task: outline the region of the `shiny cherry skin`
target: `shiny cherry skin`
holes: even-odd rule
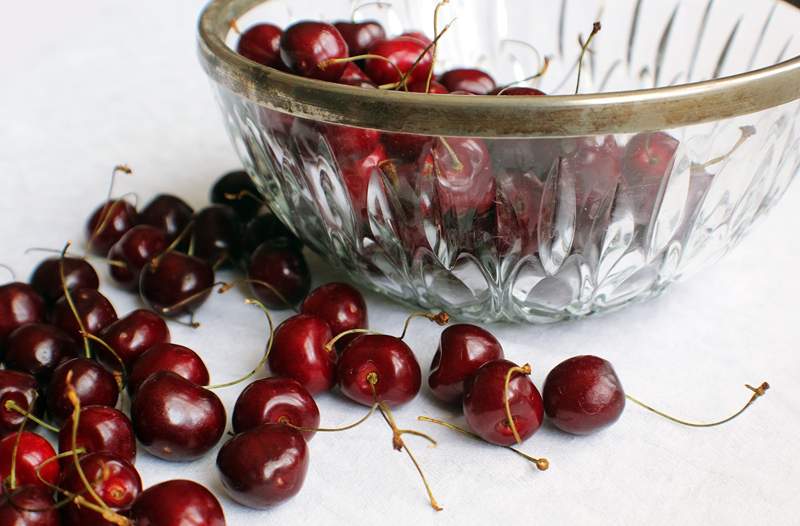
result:
[[[457,324],[448,326],[441,334],[439,345],[432,362],[428,383],[432,392],[438,399],[450,404],[461,403],[464,391],[464,382],[474,374],[483,364],[495,360],[503,359],[504,355],[502,347],[496,338],[486,330],[472,324]]]
[[[160,229],[166,234],[167,239],[170,243],[175,240],[188,225],[193,217],[195,210],[179,197],[169,194],[159,194],[152,199],[144,208],[140,214],[140,223],[152,226]]]
[[[250,283],[251,289],[256,298],[269,308],[278,309],[286,309],[299,303],[306,295],[310,289],[311,281],[310,273],[305,259],[300,251],[291,247],[271,242],[266,242],[259,246],[252,255],[248,267],[248,279],[267,283],[279,293],[280,297],[275,294],[271,289],[257,283]]]
[[[4,347],[8,336],[18,328],[29,323],[35,323],[44,321],[45,315],[45,302],[32,286],[20,282],[14,282],[0,286],[0,350]]]
[[[295,426],[310,429],[319,428],[320,416],[318,406],[309,392],[298,381],[286,378],[272,377],[258,380],[247,386],[238,397],[235,404],[232,417],[233,432],[240,433],[255,428],[263,424],[272,423],[276,424],[287,422]],[[304,438],[309,441],[314,435],[315,431],[302,431]]]
[[[157,309],[172,309],[167,313],[162,314],[177,315],[192,311],[204,303],[211,291],[214,281],[214,270],[210,264],[199,258],[174,251],[170,251],[159,257],[158,263],[154,269],[152,264],[142,270],[141,289],[143,296]],[[180,304],[180,308],[173,307]]]
[[[80,289],[71,294],[73,303],[84,328],[88,333],[97,336],[107,327],[118,320],[116,311],[111,303],[105,296],[95,289]],[[52,324],[65,332],[77,341],[82,341],[81,328],[66,298],[62,297],[54,306],[51,318]]]
[[[489,95],[512,96],[542,96],[547,95],[542,91],[535,88],[521,86],[513,86],[509,87],[500,87],[490,91]]]
[[[48,413],[53,421],[59,425],[70,416],[73,410],[73,406],[67,395],[67,376],[72,372],[72,385],[76,392],[82,406],[97,405],[112,407],[116,405],[119,394],[119,387],[116,380],[112,374],[96,361],[80,357],[72,359],[61,364],[54,370],[50,384],[47,389],[46,402]]]
[[[229,205],[214,205],[202,209],[195,215],[193,231],[194,255],[206,261],[215,268],[223,264],[229,266],[238,258],[240,251],[240,244],[243,227],[236,213]]]
[[[346,283],[335,282],[323,285],[313,290],[306,298],[301,306],[301,313],[317,316],[328,324],[334,336],[352,329],[366,329],[368,325],[368,319],[367,306],[363,296],[357,289]],[[336,342],[336,348],[341,350],[358,335],[354,334],[342,338]]]
[[[201,457],[217,444],[225,430],[226,420],[225,408],[216,394],[170,371],[162,371],[150,376],[140,387],[131,405],[131,416],[136,437],[145,449],[153,455],[165,460],[178,461],[194,460]]]
[[[283,32],[280,28],[272,24],[265,23],[261,23],[250,27],[240,35],[236,50],[239,54],[249,59],[266,66],[280,68],[282,64],[279,51],[280,39]]]
[[[558,428],[566,432],[578,435],[585,435],[599,430],[616,422],[624,410],[625,404],[625,392],[613,367],[608,361],[595,356],[583,355],[568,359],[553,368],[546,378],[543,390],[545,412],[550,421]]]
[[[396,133],[384,132],[381,137],[387,156],[391,158],[397,158],[406,161],[417,161],[420,157],[422,152],[428,145],[433,143],[435,138],[428,136],[404,133]],[[420,172],[415,166],[414,173]]]
[[[139,222],[138,214],[134,206],[122,199],[108,201],[96,209],[90,217],[86,227],[86,233],[89,245],[93,251],[101,255],[105,256],[113,245],[129,230]]]
[[[79,415],[77,437],[76,443],[78,448],[84,449],[86,453],[105,452],[132,463],[136,460],[136,443],[131,421],[125,414],[114,408],[106,406],[89,406],[81,407]],[[58,435],[59,452],[65,452],[73,449],[72,433],[73,429],[73,423],[72,414],[62,426]]]
[[[306,442],[300,432],[287,426],[272,424],[266,424],[236,435],[225,443],[220,450],[217,457],[217,466],[220,472],[222,482],[231,498],[241,504],[256,509],[265,509],[288,500],[299,492],[304,482],[308,467],[308,451]]]
[[[198,483],[187,480],[170,480],[150,487],[141,493],[134,503],[130,513],[131,520],[138,526],[226,526],[223,510],[215,496],[207,489]]]
[[[629,194],[634,205],[634,218],[639,223],[648,223],[654,210],[662,182],[670,173],[674,164],[679,141],[665,132],[639,133],[629,140],[624,150],[622,162],[622,188],[625,193]]]
[[[132,290],[137,290],[139,285],[139,276],[142,269],[152,260],[164,252],[169,247],[169,241],[165,232],[158,228],[148,225],[137,225],[125,233],[111,248],[108,253],[108,259],[114,262],[109,265],[109,271],[112,278],[123,287]]]
[[[302,243],[280,219],[270,212],[259,215],[247,223],[243,235],[242,244],[243,252],[248,255],[252,254],[263,242],[274,242],[278,244],[286,245],[299,250],[302,248]]]
[[[369,58],[365,61],[364,70],[370,79],[378,85],[391,84],[401,81],[401,75],[406,75],[406,83],[414,83],[427,78],[432,68],[432,55],[430,51],[425,51],[426,45],[414,38],[401,36],[376,42],[369,50],[369,54],[383,57],[387,60]],[[414,66],[420,56],[423,58]]]
[[[0,497],[0,525],[7,526],[57,526],[61,524],[59,517],[59,510],[55,506],[52,489],[39,486],[26,485],[18,487],[14,490]]]
[[[380,132],[373,129],[351,127],[343,125],[333,124],[322,125],[322,130],[338,162],[342,163],[366,156],[379,144],[380,136]]]
[[[354,63],[350,62],[346,66],[340,78],[338,79],[337,83],[342,84],[365,88],[371,88],[373,89],[377,87],[362,70],[361,68]]]
[[[108,452],[96,452],[83,455],[79,461],[82,469],[93,490],[110,509],[122,515],[126,515],[142,490],[142,481],[136,468],[127,460]],[[115,524],[105,519],[96,511],[72,502],[63,507],[62,516],[65,526],[114,526]],[[60,485],[62,489],[73,494],[83,494],[87,492],[85,485],[74,463],[67,463]]]
[[[439,81],[450,91],[455,91],[459,90],[469,92],[478,95],[487,95],[496,88],[496,84],[493,78],[487,73],[479,69],[465,68],[459,68],[447,71],[439,77]]]
[[[300,21],[285,29],[280,41],[280,53],[282,61],[290,70],[299,75],[310,78],[335,82],[343,73],[346,63],[332,63],[328,61],[347,58],[349,54],[347,43],[339,31],[333,25],[322,22],[312,21]]]
[[[421,43],[423,46],[427,46],[433,43],[432,39],[422,32],[415,30],[407,31],[401,34],[400,36],[414,39]]]
[[[17,450],[15,471],[17,484],[44,487],[48,486],[37,476],[36,469],[47,460],[53,458],[56,454],[53,448],[45,438],[33,432],[23,431],[21,435],[16,433],[8,435],[0,440],[0,475],[4,481],[9,477],[11,470],[12,456],[17,439],[19,438],[19,445]],[[57,484],[60,474],[60,469],[58,461],[52,461],[43,466],[39,472],[43,480],[51,484]]]
[[[495,360],[482,365],[472,377],[465,382],[463,409],[468,424],[472,431],[488,442],[503,446],[514,445],[516,441],[506,416],[504,401],[504,386],[507,373],[515,364],[507,360]],[[509,381],[507,393],[511,414],[516,428],[522,441],[536,433],[542,423],[544,415],[541,395],[527,375],[515,371]]]
[[[252,179],[245,170],[237,170],[225,174],[216,181],[210,191],[210,201],[215,204],[227,206],[234,210],[238,217],[245,222],[255,217],[262,208],[262,202],[257,199],[259,192]],[[246,191],[249,195],[238,196]],[[236,196],[233,200],[228,196]]]
[[[367,215],[369,184],[374,173],[379,172],[380,166],[388,159],[383,146],[378,144],[369,154],[359,158],[352,158],[340,163],[343,178],[349,193],[353,207],[358,210],[361,218],[366,220]]]
[[[379,22],[372,20],[357,22],[341,21],[334,24],[346,42],[351,56],[360,55],[366,53],[376,42],[386,38],[386,34],[384,28]]]
[[[53,370],[62,362],[77,356],[79,348],[75,340],[63,331],[52,325],[37,323],[21,326],[8,337],[4,359],[6,368],[31,374],[44,384],[48,382]]]
[[[409,92],[435,94],[448,94],[452,92],[444,85],[434,79],[431,80],[430,84],[427,83],[427,79],[422,79],[408,85]]]
[[[39,395],[38,382],[31,374],[9,370],[0,370],[0,436],[16,433],[26,418],[19,412],[6,407],[8,403],[12,402],[20,408],[41,418],[43,411],[43,401]]]
[[[208,369],[201,358],[193,350],[180,345],[169,343],[161,343],[155,345],[142,354],[136,361],[133,367],[129,372],[127,388],[130,395],[134,397],[140,385],[152,375],[160,371],[170,371],[188,380],[197,385],[204,386],[208,385],[210,380]]]
[[[364,334],[355,339],[344,349],[339,359],[337,371],[342,393],[352,400],[370,407],[377,399],[391,406],[399,406],[413,399],[421,388],[421,372],[419,364],[412,350],[400,339],[393,336],[374,334]],[[375,396],[368,377],[372,372],[377,376],[377,382],[374,386]]]
[[[273,346],[268,359],[268,365],[273,374],[296,380],[313,395],[330,389],[336,384],[336,352],[327,350],[324,345],[333,337],[330,328],[326,322],[320,318],[305,314],[298,314],[287,319],[276,328],[273,339]]]
[[[121,368],[118,358],[122,360],[125,370],[129,372],[140,355],[155,345],[170,342],[170,331],[164,319],[153,312],[145,309],[137,309],[105,328],[100,335],[103,340],[114,351],[114,355],[102,345],[96,345],[96,351],[99,359],[108,367],[113,370],[120,370]]]
[[[60,257],[44,259],[34,270],[30,279],[31,286],[37,291],[48,304],[53,304],[63,296],[63,291],[60,270]],[[73,291],[80,289],[99,289],[99,278],[95,270],[89,262],[84,259],[69,257],[63,257],[64,279],[68,290]]]

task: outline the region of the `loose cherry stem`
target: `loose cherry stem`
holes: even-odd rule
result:
[[[8,399],[4,404],[4,409],[8,411],[12,411],[16,412],[46,429],[57,434],[59,429],[49,424],[23,408],[17,404],[14,400]]]
[[[415,312],[409,315],[405,321],[402,333],[400,334],[399,339],[404,339],[411,321],[415,318],[423,317],[441,326],[446,325],[449,321],[449,314],[443,311],[437,313],[425,312]]]
[[[116,177],[119,172],[131,175],[132,171],[127,165],[118,165],[113,168],[106,201],[101,211],[100,218],[87,243],[87,251],[90,251],[93,242],[98,234],[107,224],[115,207],[119,205],[119,202],[111,203]]]
[[[246,278],[223,284],[218,293],[222,294],[241,284],[247,283],[261,286],[266,288],[290,309],[297,312],[296,308],[290,303],[284,297],[275,287],[264,281]]]
[[[91,359],[91,351],[88,338],[86,336],[87,332],[82,320],[78,312],[66,283],[64,267],[64,260],[71,243],[69,240],[62,250],[59,262],[59,271],[62,289],[66,301],[79,327],[82,336],[85,356]]]
[[[526,375],[530,375],[532,371],[529,364],[526,364],[521,367],[510,367],[505,376],[504,386],[503,399],[507,421],[517,444],[521,444],[522,441],[514,422],[510,407],[510,401],[508,395],[508,389],[511,378],[514,373],[520,373]]]
[[[289,422],[286,417],[280,417],[278,422],[301,432],[339,432],[352,429],[360,425],[369,419],[379,407],[379,403],[375,403],[365,415],[355,422],[344,426],[331,428],[309,428],[295,425]]]
[[[579,42],[581,46],[581,51],[578,62],[577,80],[575,94],[579,94],[581,77],[583,66],[583,59],[588,49],[590,44],[593,39],[601,29],[601,23],[598,21],[593,23],[592,31],[584,44],[579,36]]]
[[[433,76],[433,72],[437,56],[438,45],[434,44],[432,51],[432,66],[428,74],[426,82],[425,93],[429,93],[432,80]],[[439,10],[445,5],[449,3],[449,0],[441,0],[436,6],[434,11],[433,24],[433,31],[434,35],[438,35],[438,20]]]
[[[352,334],[380,334],[373,331],[367,329],[357,328],[344,331],[336,335],[327,342],[325,343],[324,348],[329,352],[333,352],[336,342],[345,336]]]
[[[690,427],[700,428],[715,427],[729,422],[737,417],[747,410],[759,397],[763,396],[770,387],[767,382],[763,382],[760,386],[754,387],[748,384],[744,384],[746,388],[753,392],[748,401],[740,410],[728,417],[721,420],[707,423],[699,423],[683,420],[672,416],[654,408],[646,404],[632,396],[627,394],[625,395],[627,399],[643,408],[675,423]]]
[[[437,424],[470,437],[479,441],[486,443],[488,443],[478,435],[468,430],[451,423],[438,419],[425,416],[419,416],[417,420]],[[549,467],[549,461],[545,458],[535,458],[511,446],[500,446],[511,451],[532,463],[541,471],[546,471]]]

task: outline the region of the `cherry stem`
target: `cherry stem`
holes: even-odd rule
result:
[[[432,80],[433,76],[433,71],[437,57],[438,45],[434,45],[432,51],[432,66],[428,74],[426,82],[425,93],[429,93]],[[433,24],[433,29],[434,35],[438,35],[438,20],[439,10],[445,5],[449,3],[449,0],[441,0],[436,6],[434,11]]]
[[[113,168],[106,200],[101,211],[98,223],[94,230],[92,232],[87,243],[87,251],[90,251],[92,244],[97,236],[107,224],[110,219],[114,207],[119,205],[121,201],[111,201],[116,180],[116,176],[120,172],[131,175],[132,171],[127,165],[118,165]]]
[[[79,327],[80,333],[82,336],[84,347],[84,353],[87,358],[91,358],[91,351],[88,338],[86,336],[87,332],[82,320],[78,312],[66,283],[64,267],[64,260],[71,244],[68,240],[61,253],[59,263],[59,272],[62,289],[66,301]]]
[[[353,329],[347,330],[340,333],[331,338],[324,346],[325,350],[329,352],[333,352],[336,342],[345,336],[352,334],[380,334],[373,331],[367,329],[359,328],[355,328]]]
[[[482,437],[468,430],[454,424],[438,419],[425,416],[419,416],[417,420],[437,424],[475,439],[482,442],[487,443]],[[549,461],[545,458],[537,458],[529,455],[511,446],[507,446],[502,447],[511,451],[532,463],[541,471],[546,471],[549,467]]]
[[[449,314],[443,311],[437,313],[425,312],[415,312],[411,314],[406,318],[402,332],[398,338],[400,339],[404,339],[411,321],[416,318],[424,317],[431,321],[436,323],[441,326],[446,325],[449,321]]]
[[[239,27],[236,19],[232,19],[229,23],[229,25],[230,29],[234,31],[236,34],[241,35],[242,33]]]
[[[354,8],[351,13],[351,21],[355,22],[355,16],[358,11],[366,7],[372,6],[376,6],[382,8],[391,7],[392,3],[377,1],[370,1],[372,2],[367,2],[359,5]]]
[[[510,83],[500,90],[496,95],[503,95],[507,90],[520,84],[525,82],[529,82],[536,79],[540,78],[545,75],[549,68],[551,60],[551,56],[545,56],[543,64],[541,68],[538,72],[533,75]]]
[[[579,94],[581,77],[583,66],[583,59],[588,49],[590,44],[593,39],[602,28],[601,23],[598,21],[594,22],[592,30],[590,34],[585,43],[581,41],[581,39],[579,36],[579,42],[581,45],[581,51],[578,62],[578,66],[576,87],[575,94]]]
[[[338,432],[350,430],[360,425],[369,419],[379,407],[379,403],[374,403],[365,415],[355,422],[344,426],[331,428],[309,428],[295,425],[288,421],[287,417],[280,417],[278,422],[301,432]]]
[[[459,173],[463,171],[464,167],[463,163],[459,159],[454,150],[447,140],[443,137],[439,137],[440,141],[447,151],[454,165],[454,167]],[[438,171],[438,166],[436,162],[434,162],[434,168]],[[437,176],[438,178],[438,172]]]
[[[0,268],[4,269],[10,274],[12,281],[16,281],[16,275],[13,269],[9,266],[5,264],[0,263]]]
[[[114,349],[109,344],[99,337],[89,333],[85,333],[84,336],[90,340],[99,344],[111,354],[121,367],[120,371],[122,379],[116,378],[116,372],[114,374],[121,392],[127,384],[127,373],[125,363]]]
[[[237,193],[225,193],[224,196],[226,200],[232,201],[236,201],[244,199],[246,197],[251,199],[259,203],[264,206],[268,206],[265,200],[256,194],[248,190],[243,190]]]
[[[191,233],[194,225],[194,221],[190,221],[183,229],[179,234],[166,249],[162,254],[156,257],[151,260],[152,268],[156,268],[160,261],[160,258],[166,253],[174,251],[179,244]]]
[[[27,422],[28,415],[25,415],[25,418],[21,424],[16,436],[14,445],[12,451],[12,456],[10,468],[9,486],[12,491],[17,488],[16,474],[17,454],[18,456],[19,447],[24,429]]]
[[[508,394],[509,385],[511,378],[514,373],[520,373],[526,375],[530,375],[532,371],[529,364],[525,364],[521,367],[517,366],[509,368],[506,374],[504,384],[503,399],[506,416],[508,423],[517,444],[521,444],[522,441],[513,419],[510,407],[510,402]]]
[[[46,429],[57,434],[59,429],[47,423],[30,412],[18,405],[14,400],[8,399],[4,404],[4,409],[8,411],[12,411],[16,412]]]
[[[748,384],[744,384],[746,388],[753,392],[751,397],[743,407],[735,413],[728,417],[721,420],[708,423],[699,423],[683,420],[672,416],[654,408],[646,404],[632,396],[627,394],[625,395],[627,399],[645,409],[671,421],[685,426],[699,428],[715,427],[729,422],[737,417],[747,410],[759,397],[763,396],[770,387],[767,382],[763,382],[760,386],[754,387]]]
[[[329,66],[334,64],[354,62],[360,60],[374,59],[375,60],[381,60],[391,65],[396,71],[398,75],[402,78],[402,72],[397,65],[386,57],[380,55],[367,53],[367,54],[356,55],[348,57],[327,59],[320,62],[317,66],[319,69],[324,70]]]
[[[238,379],[224,383],[209,386],[207,389],[218,389],[233,386],[243,382],[254,376],[266,363],[272,348],[274,333],[274,326],[272,318],[267,308],[260,301],[250,298],[244,300],[246,304],[254,305],[260,309],[261,309],[267,318],[269,326],[269,336],[265,351],[262,357],[256,366],[248,373],[244,376]]]
[[[127,265],[121,261],[109,259],[109,258],[87,253],[80,256],[81,259],[91,259],[104,262],[112,266],[123,268],[127,268]],[[28,254],[32,252],[40,252],[60,254],[61,250],[44,247],[31,247],[25,250],[25,254]]]
[[[247,278],[225,283],[218,291],[219,295],[225,293],[237,286],[244,283],[258,285],[266,288],[282,302],[286,305],[287,308],[296,312],[296,307],[289,303],[286,299],[274,286],[264,281]]]
[[[403,87],[405,91],[408,91],[407,86],[407,80],[415,70],[426,54],[437,45],[440,38],[446,33],[456,20],[457,19],[453,19],[437,34],[430,44],[428,44],[416,59],[409,69],[402,75],[400,80],[397,84],[397,87]],[[431,72],[433,69],[433,62],[431,65]],[[432,60],[434,58],[432,54]]]
[[[722,162],[735,153],[735,151],[751,137],[757,133],[755,127],[749,125],[740,127],[741,136],[730,151],[725,154],[712,159],[702,164],[701,167],[706,168],[715,164]]]

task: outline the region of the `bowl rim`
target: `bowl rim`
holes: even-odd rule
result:
[[[508,97],[436,95],[368,89],[305,78],[262,65],[245,58],[226,45],[225,39],[233,21],[254,7],[269,0],[211,0],[203,10],[198,22],[198,49],[202,66],[210,78],[228,90],[262,106],[312,120],[387,131],[431,135],[475,137],[561,137],[656,131],[709,122],[749,114],[788,103],[800,98],[800,56],[763,68],[717,79],[657,88],[575,95],[550,95],[543,97]],[[782,0],[789,5],[799,7],[797,0]]]

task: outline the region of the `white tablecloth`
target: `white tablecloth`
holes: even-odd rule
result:
[[[699,431],[680,427],[630,406],[616,426],[591,437],[570,437],[546,424],[523,449],[550,458],[552,469],[542,474],[505,450],[480,444],[440,428],[413,422],[421,414],[453,418],[458,415],[435,404],[426,391],[396,414],[402,424],[425,429],[440,440],[437,449],[410,440],[445,511],[435,514],[428,506],[416,473],[406,457],[391,450],[389,431],[379,417],[349,433],[317,435],[310,444],[311,463],[305,485],[297,498],[270,511],[255,512],[238,506],[225,496],[214,465],[215,452],[191,464],[170,464],[141,453],[136,464],[147,486],[171,478],[189,478],[206,484],[220,496],[229,524],[423,524],[598,524],[796,524],[800,500],[800,387],[800,326],[797,316],[800,217],[795,211],[800,199],[796,187],[727,259],[656,300],[588,320],[541,327],[491,326],[513,361],[533,363],[533,378],[540,387],[548,370],[566,357],[582,353],[598,354],[613,362],[628,392],[677,414],[696,419],[718,418],[738,408],[749,396],[742,384],[769,380],[773,388],[751,411],[727,426]],[[85,218],[103,200],[111,166],[129,162],[136,174],[121,178],[116,192],[137,192],[142,203],[158,192],[176,193],[198,208],[206,204],[208,187],[221,173],[238,165],[195,53],[195,23],[201,0],[139,1],[37,1],[37,16],[25,2],[4,2],[0,14],[0,259],[25,278],[42,254],[22,254],[30,246],[61,247],[67,239],[82,241]],[[173,324],[173,341],[195,348],[204,357],[217,383],[244,373],[258,360],[266,338],[263,315],[233,293],[212,299],[197,315],[204,325],[196,331]],[[406,309],[373,294],[367,295],[373,328],[395,333],[406,314]],[[323,425],[336,425],[357,419],[364,411],[333,393],[319,397]],[[440,328],[418,321],[407,339],[427,371]],[[122,314],[138,305],[136,299],[105,282],[103,288]],[[310,257],[317,284],[337,278],[318,259]],[[240,390],[237,386],[220,393],[229,410]]]

